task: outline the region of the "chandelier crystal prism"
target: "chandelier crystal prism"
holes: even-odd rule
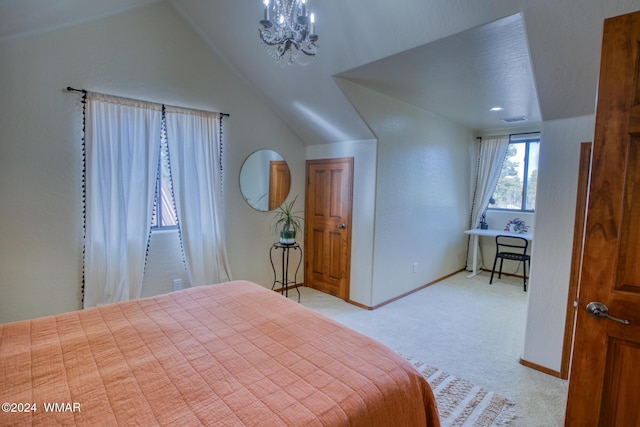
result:
[[[264,8],[264,19],[260,21],[259,35],[267,50],[276,60],[279,65],[289,65],[296,63],[303,65],[309,64],[315,56],[318,48],[317,43],[318,37],[315,33],[315,17],[307,7],[307,0],[263,0]]]

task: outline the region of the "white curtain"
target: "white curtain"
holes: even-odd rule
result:
[[[92,93],[87,93],[87,104],[85,140],[86,193],[84,279],[84,307],[126,300],[140,297],[149,232],[151,224],[155,183],[158,166],[162,111],[161,105]]]
[[[165,107],[167,141],[169,149],[169,159],[175,200],[180,232],[188,275],[192,286],[206,285],[231,280],[230,270],[227,259],[223,229],[222,181],[220,151],[220,114],[172,107]]]
[[[479,227],[480,220],[482,216],[489,204],[490,199],[493,194],[501,172],[503,163],[509,143],[509,136],[505,135],[503,136],[494,136],[483,138],[480,144],[478,155],[478,164],[476,180],[476,184],[473,193],[470,228],[474,228]],[[468,259],[467,266],[471,265],[473,261]],[[482,259],[481,255],[478,259]]]

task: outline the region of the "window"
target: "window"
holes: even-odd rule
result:
[[[152,229],[168,229],[177,228],[177,217],[173,200],[172,185],[169,164],[169,157],[165,126],[165,121],[163,116],[161,135],[161,144],[159,164],[159,172],[157,175],[152,222]]]
[[[149,248],[149,222],[154,229],[175,227],[178,223],[173,207],[182,205],[179,236],[185,265],[192,286],[230,281],[230,273],[224,242],[219,232],[223,223],[222,194],[222,119],[225,114],[177,107],[95,93],[87,91],[83,118],[87,124],[83,140],[84,237],[83,306],[87,307],[138,297],[141,293],[147,252]],[[185,165],[178,174],[170,174],[169,160],[174,160],[174,166]]]
[[[531,134],[512,135],[502,167],[502,171],[490,202],[489,209],[528,211],[534,211],[536,194],[540,137],[539,133]]]

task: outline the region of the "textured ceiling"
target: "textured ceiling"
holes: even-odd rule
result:
[[[338,76],[457,122],[470,129],[486,131],[502,127],[531,126],[539,125],[541,121],[524,27],[520,15],[516,14],[409,50],[342,73]],[[520,117],[524,119],[509,125],[502,120]],[[499,106],[504,109],[494,112],[488,109]]]
[[[320,49],[317,58],[308,67],[275,65],[258,41],[258,22],[262,15],[262,0],[167,0],[219,56],[235,71],[266,98],[272,107],[307,144],[373,139],[373,135],[336,83],[335,77],[346,78],[463,124],[479,132],[510,128],[500,118],[523,115],[527,117],[529,126],[537,122],[586,115],[594,112],[603,18],[640,10],[640,0],[496,0],[472,3],[467,0],[405,0],[393,2],[386,0],[308,0],[316,15]],[[0,41],[50,30],[103,17],[155,2],[148,0],[0,0]],[[496,103],[506,109],[497,114],[486,111]]]

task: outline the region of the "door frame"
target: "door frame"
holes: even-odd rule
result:
[[[311,195],[309,191],[309,166],[315,164],[328,164],[349,162],[351,172],[348,177],[349,181],[349,218],[346,230],[347,246],[346,253],[348,257],[345,265],[344,290],[344,300],[350,302],[350,287],[351,265],[352,235],[353,212],[354,166],[354,157],[341,157],[337,158],[311,159],[305,161],[305,209],[304,240],[305,244],[304,259],[304,280],[305,286],[310,286],[310,281],[308,275],[309,261],[309,251],[313,249],[308,244],[309,223],[307,219],[309,212],[307,208]]]
[[[582,142],[580,146],[579,169],[576,202],[572,254],[566,314],[563,348],[561,361],[560,378],[564,379],[568,379],[573,348],[573,339],[575,324],[576,311],[578,296],[584,234],[586,215],[588,188],[590,172],[592,142]]]

